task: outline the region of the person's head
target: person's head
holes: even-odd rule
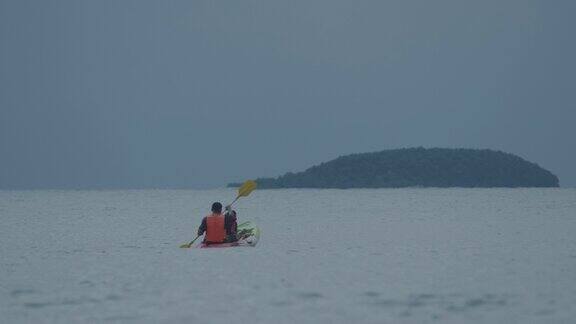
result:
[[[211,210],[213,213],[217,213],[218,214],[222,213],[222,204],[219,202],[214,202],[212,205]]]

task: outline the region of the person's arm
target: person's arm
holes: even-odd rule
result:
[[[226,213],[225,216],[225,227],[227,235],[230,235],[235,234],[235,226],[236,218],[234,214],[235,213]]]
[[[227,212],[225,220],[226,224],[226,227],[228,234],[236,234],[237,230],[237,215],[235,211],[232,211],[228,213]]]
[[[197,236],[198,234],[198,236],[203,235],[206,230],[207,227],[206,222],[206,217],[204,217],[200,226],[198,230]]]
[[[236,216],[234,212],[233,211],[225,214],[225,227],[227,236],[229,241],[237,241],[236,232]]]

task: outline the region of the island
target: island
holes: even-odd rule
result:
[[[513,154],[487,149],[424,148],[423,147],[386,150],[375,152],[345,155],[330,161],[313,166],[302,172],[294,173],[290,172],[275,178],[258,178],[256,181],[260,189],[289,188],[362,188],[449,187],[481,188],[502,187],[559,187],[558,177],[542,167]],[[230,183],[228,187],[237,187],[239,183]]]

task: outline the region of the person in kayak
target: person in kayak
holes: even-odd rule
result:
[[[204,239],[204,243],[209,244],[236,242],[237,240],[236,234],[237,228],[237,213],[229,206],[225,207],[227,211],[225,215],[222,215],[222,205],[219,201],[212,204],[211,211],[213,212],[209,215],[203,218],[202,222],[198,230],[198,236],[206,233]]]

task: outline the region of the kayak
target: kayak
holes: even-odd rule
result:
[[[196,248],[216,248],[239,247],[247,246],[254,247],[258,243],[260,236],[261,232],[258,226],[249,221],[247,221],[238,225],[237,230],[237,235],[239,238],[238,242],[226,243],[210,244],[200,243]]]

